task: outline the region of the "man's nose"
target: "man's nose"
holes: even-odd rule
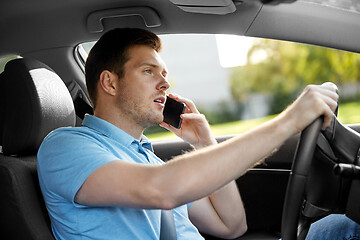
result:
[[[161,75],[161,80],[159,84],[158,85],[158,89],[161,90],[165,90],[169,89],[171,85],[169,81],[168,82],[167,78]]]

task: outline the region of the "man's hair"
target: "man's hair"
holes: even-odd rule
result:
[[[138,45],[143,45],[148,46],[159,52],[161,49],[161,39],[155,34],[147,30],[132,28],[116,28],[116,29],[109,31],[102,36],[92,48],[85,64],[85,71],[86,83],[89,96],[95,108],[97,97],[97,85],[102,71],[107,70],[116,73],[120,79],[124,76],[124,65],[129,59],[128,50],[132,47]]]

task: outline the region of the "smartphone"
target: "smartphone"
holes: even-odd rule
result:
[[[180,115],[184,113],[185,109],[185,104],[177,101],[169,97],[167,97],[163,113],[164,119],[163,121],[174,127],[178,129],[181,127],[182,120],[180,116]]]

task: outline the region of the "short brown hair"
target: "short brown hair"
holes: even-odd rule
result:
[[[85,64],[85,69],[86,83],[89,96],[95,108],[97,97],[97,85],[102,71],[107,70],[116,73],[121,79],[124,75],[124,65],[129,59],[127,52],[130,47],[137,45],[146,45],[158,52],[161,50],[161,40],[157,35],[147,30],[134,28],[116,28],[104,34],[92,48]]]

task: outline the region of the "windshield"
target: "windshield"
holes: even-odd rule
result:
[[[347,10],[355,12],[360,13],[360,1],[356,0],[299,0],[303,2],[308,2],[325,6]]]

